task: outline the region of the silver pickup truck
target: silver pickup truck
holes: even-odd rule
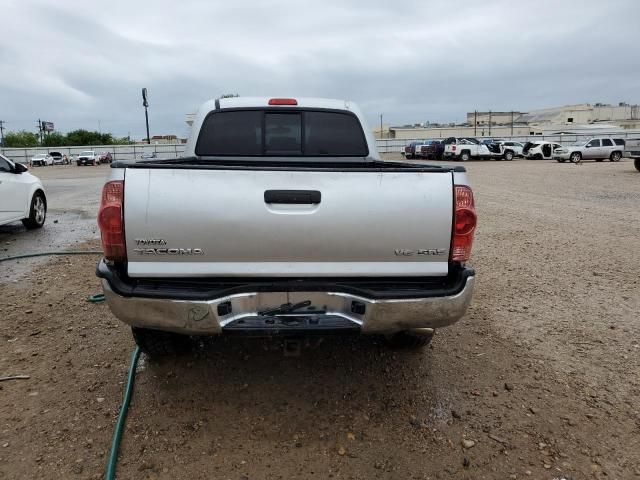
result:
[[[240,97],[213,100],[202,105],[195,118],[184,158],[112,163],[98,215],[104,254],[97,268],[109,307],[118,318],[132,327],[135,342],[150,355],[170,354],[186,347],[190,337],[205,335],[283,335],[297,338],[314,334],[382,334],[395,346],[426,346],[435,330],[461,319],[471,301],[475,272],[464,264],[469,260],[477,220],[473,197],[464,168],[381,160],[372,135],[357,105],[344,100]]]

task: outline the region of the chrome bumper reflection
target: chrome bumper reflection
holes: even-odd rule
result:
[[[376,300],[339,292],[255,292],[232,295],[205,301],[145,298],[120,296],[112,291],[107,280],[101,280],[108,305],[116,317],[131,326],[165,330],[194,335],[220,334],[225,326],[244,318],[259,316],[258,312],[277,307],[287,303],[311,301],[310,314],[317,318],[319,309],[327,316],[339,316],[359,326],[362,333],[387,333],[416,328],[438,328],[451,325],[463,317],[471,301],[475,279],[468,276],[464,288],[459,293],[451,296],[428,298]],[[295,311],[295,316],[305,316],[305,309]]]

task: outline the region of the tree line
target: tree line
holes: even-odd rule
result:
[[[133,144],[129,137],[124,137],[118,138],[109,133],[102,133],[95,131],[90,131],[82,129],[78,129],[64,134],[57,132],[51,132],[44,135],[41,142],[38,134],[24,130],[15,132],[8,132],[4,134],[4,148],[11,148],[52,147],[75,146],[104,145],[122,145]]]

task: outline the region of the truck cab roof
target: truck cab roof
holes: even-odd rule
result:
[[[360,124],[368,147],[368,153],[367,158],[376,160],[380,159],[373,134],[369,127],[363,114],[355,103],[347,100],[307,97],[229,97],[227,98],[213,99],[206,102],[200,107],[194,119],[190,136],[184,154],[186,156],[198,156],[196,146],[198,142],[198,136],[207,117],[212,113],[235,109],[249,109],[282,111],[291,110],[325,110],[349,112],[355,116]]]

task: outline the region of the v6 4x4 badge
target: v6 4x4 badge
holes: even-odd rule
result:
[[[409,256],[418,255],[427,256],[431,256],[446,255],[446,249],[419,249],[415,250],[407,249],[395,249],[395,256]]]

